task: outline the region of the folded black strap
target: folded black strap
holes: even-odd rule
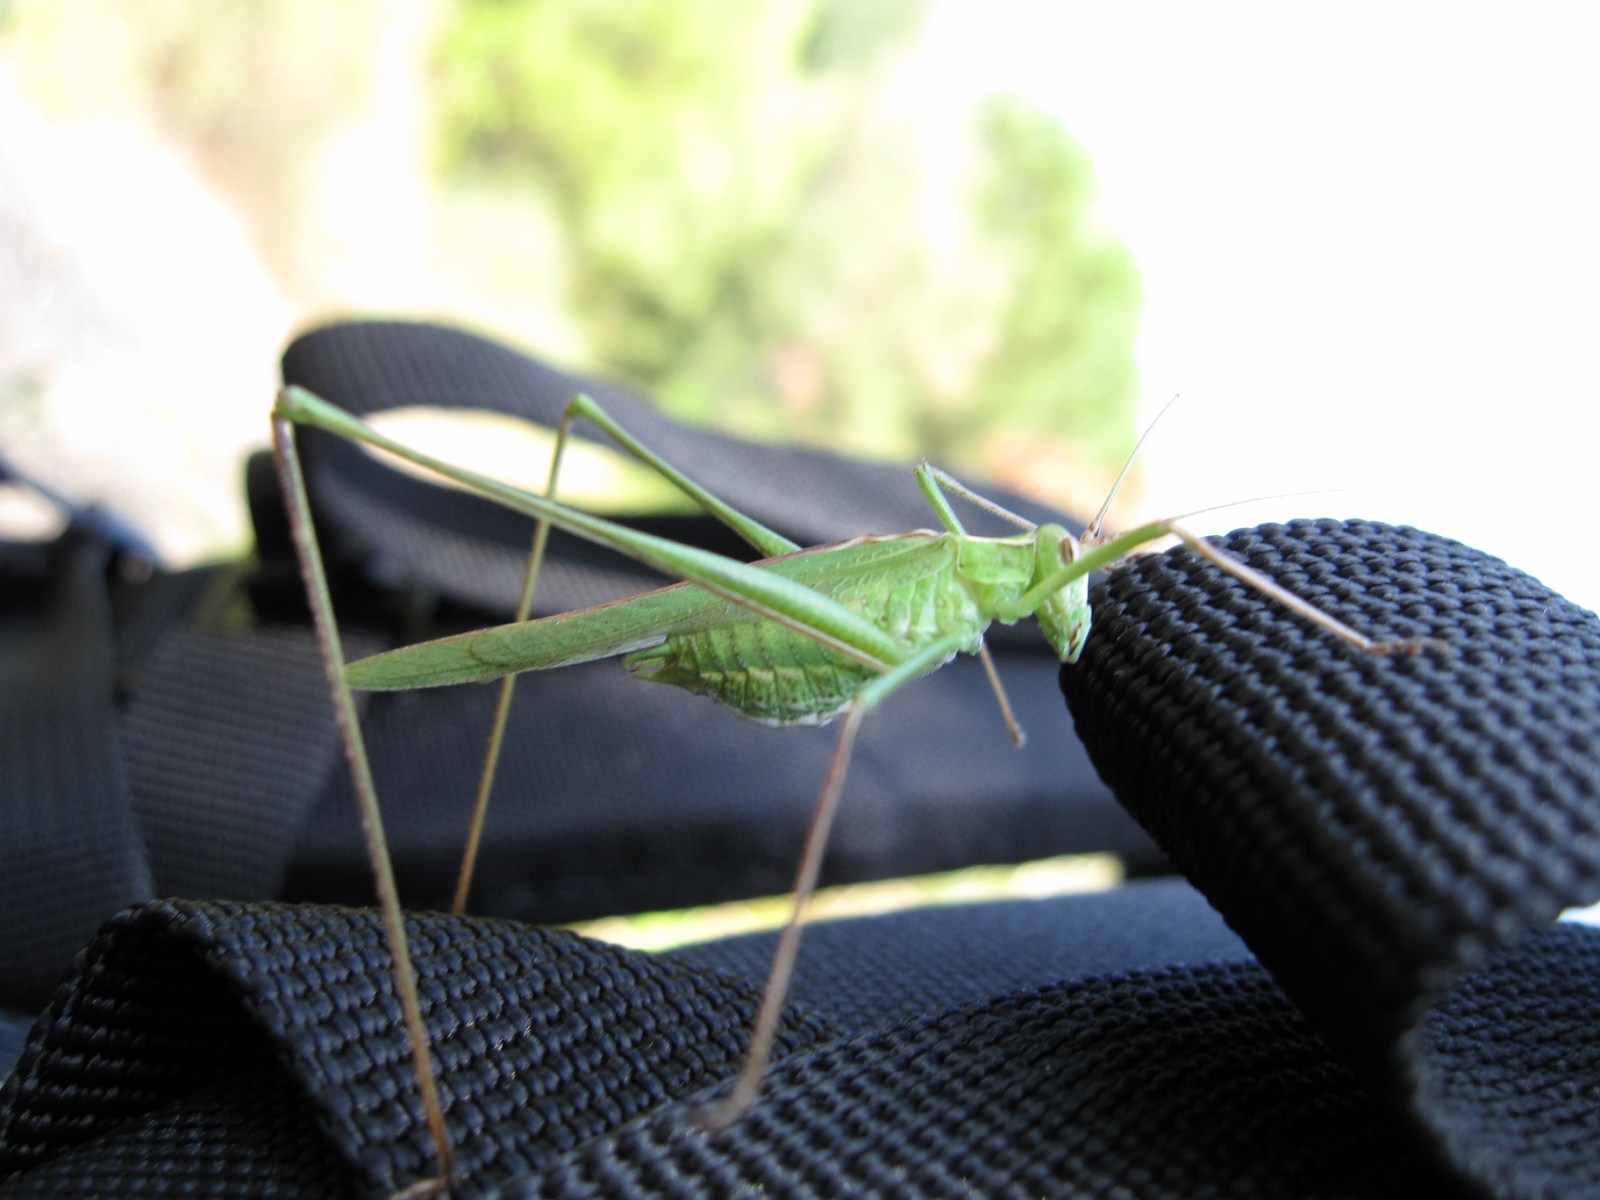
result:
[[[1600,658],[1593,618],[1489,557],[1412,531],[1318,522],[1234,536],[1234,549],[1370,633],[1443,637],[1453,649],[1411,659],[1366,659],[1179,554],[1134,564],[1098,593],[1099,627],[1067,683],[1075,716],[1101,767],[1255,952],[1259,966],[1207,932],[1174,890],[881,918],[823,931],[800,976],[865,993],[839,1005],[813,991],[755,1114],[713,1140],[690,1117],[736,1062],[756,982],[706,972],[713,964],[747,976],[761,957],[750,944],[659,961],[497,921],[415,920],[423,993],[465,1170],[460,1195],[913,1195],[1410,1197],[1415,1195],[1600,1196],[1600,1058],[1590,1046],[1600,983],[1600,935],[1551,919],[1597,893],[1593,752]],[[91,948],[0,1097],[5,1195],[81,1193],[113,1175],[152,1194],[220,1194],[224,1167],[192,1143],[199,1129],[260,1192],[376,1196],[428,1169],[375,919],[332,909],[164,904],[121,917]],[[1141,953],[1073,958],[1074,918],[1109,906]]]
[[[1235,534],[1224,545],[1314,603],[1374,636],[1437,638],[1446,648],[1396,660],[1357,654],[1182,552],[1119,574],[1097,594],[1097,630],[1079,667],[1062,675],[1081,735],[1113,790],[1245,939],[1311,1021],[1371,1084],[1403,1105],[1461,1170],[1512,1195],[1590,1195],[1600,1188],[1600,1061],[1591,1018],[1600,1010],[1600,942],[1592,929],[1549,929],[1560,911],[1600,900],[1600,621],[1501,561],[1443,538],[1367,523],[1304,522]]]
[[[0,1121],[0,1174],[45,1164],[16,1194],[79,1188],[88,1179],[148,1180],[140,1190],[217,1195],[221,1144],[241,1161],[226,1174],[255,1179],[248,1195],[299,1185],[305,1195],[388,1194],[426,1173],[431,1152],[419,1114],[381,926],[366,910],[165,901],[132,910],[113,921],[84,953],[77,982],[47,1010],[7,1089]],[[408,925],[426,1011],[453,1094],[452,1117],[465,1174],[503,1176],[519,1164],[537,1162],[725,1075],[740,1059],[759,988],[713,977],[698,977],[657,959],[503,921],[419,917]],[[817,1022],[792,1021],[780,1044],[791,1051],[826,1032]],[[199,1155],[187,1143],[198,1126],[210,1144]],[[266,1124],[249,1110],[258,1103],[277,1116]],[[328,1173],[308,1180],[306,1157]],[[261,1127],[285,1123],[295,1136],[284,1136]],[[313,1122],[323,1136],[301,1141]]]

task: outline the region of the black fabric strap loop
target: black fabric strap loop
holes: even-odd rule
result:
[[[1112,789],[1243,937],[1305,1013],[1378,1091],[1403,1105],[1461,1170],[1512,1195],[1574,1195],[1600,1186],[1600,1095],[1593,1017],[1600,1009],[1600,943],[1591,929],[1549,928],[1560,911],[1600,899],[1600,621],[1499,560],[1442,538],[1370,523],[1299,522],[1233,534],[1222,545],[1312,602],[1372,636],[1437,638],[1447,648],[1402,659],[1366,657],[1284,612],[1185,551],[1119,573],[1095,595],[1097,630],[1080,664],[1062,675],[1080,734]]]

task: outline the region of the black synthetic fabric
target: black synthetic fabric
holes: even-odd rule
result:
[[[113,911],[152,894],[150,872],[133,814],[131,791],[113,740],[113,652],[107,582],[114,556],[105,541],[73,528],[49,545],[0,545],[0,758],[5,802],[0,805],[0,878],[6,917],[0,925],[0,1006],[36,1010],[54,990],[67,956]]]
[[[1251,960],[1249,951],[1198,893],[1178,879],[1136,881],[1110,890],[1060,898],[930,907],[881,916],[821,922],[806,929],[791,997],[794,1002],[840,1029],[865,1032],[983,1001],[1001,992],[1021,992],[1061,981],[1186,966]],[[663,954],[676,962],[764,983],[771,960],[776,935],[760,933],[689,945]]]
[[[125,710],[121,731],[139,825],[153,863],[158,864],[157,894],[270,900],[281,895],[286,866],[305,825],[307,812],[339,761],[339,742],[321,659],[311,631],[295,627],[222,630],[181,628],[165,639],[146,665],[139,688]]]
[[[29,1048],[6,1085],[0,1119],[0,1175],[28,1170],[6,1194],[87,1194],[114,1178],[145,1194],[214,1194],[214,1176],[248,1174],[221,1165],[237,1154],[261,1175],[262,1192],[311,1195],[390,1194],[425,1173],[429,1159],[380,921],[365,910],[163,901],[130,910],[109,924],[79,960],[77,978],[41,1017]],[[451,1079],[451,1115],[463,1173],[480,1176],[530,1170],[568,1148],[725,1075],[739,1060],[760,989],[730,980],[694,976],[658,959],[500,920],[417,917],[408,930],[438,1060]],[[825,1028],[795,1018],[779,1041],[786,1051],[820,1039]],[[325,1133],[318,1154],[306,1139],[306,1109]],[[326,1173],[312,1179],[305,1164],[319,1159]]]
[[[789,1043],[751,1116],[713,1139],[691,1119],[736,1064],[761,958],[752,942],[654,959],[494,920],[418,918],[411,923],[452,1126],[464,1160],[459,1196],[893,1196],[1236,1197],[1600,1197],[1600,1061],[1592,1031],[1600,993],[1600,931],[1552,920],[1600,891],[1594,732],[1600,727],[1600,637],[1594,618],[1490,557],[1407,529],[1321,522],[1244,532],[1227,540],[1238,554],[1370,634],[1441,638],[1446,649],[1410,658],[1369,659],[1242,589],[1184,551],[1136,563],[1096,591],[1097,628],[1081,663],[1063,673],[1074,717],[1098,764],[1261,961],[1249,959],[1170,884],[1093,897],[895,915],[827,929],[807,955]],[[0,1096],[4,1196],[119,1193],[217,1195],[248,1167],[266,1194],[379,1196],[427,1167],[375,917],[326,908],[164,903],[121,916],[88,951]],[[307,1147],[292,1096],[303,1095],[322,1147]],[[1062,950],[1082,928],[1094,931],[1090,949]]]
[[[1371,636],[1437,639],[1443,647],[1403,659],[1363,656],[1273,605],[1190,554],[1180,552],[1115,576],[1096,596],[1097,632],[1078,667],[1062,674],[1079,731],[1103,775],[1189,878],[1217,906],[1313,1022],[1369,1081],[1400,1100],[1461,1169],[1511,1195],[1593,1195],[1600,1183],[1600,1061],[1591,1022],[1600,1005],[1600,942],[1593,929],[1548,929],[1560,911],[1600,900],[1600,622],[1524,574],[1481,552],[1416,531],[1358,522],[1300,522],[1237,533],[1223,543],[1232,553]]]
[[[36,1017],[35,1012],[10,1009],[0,1009],[0,1076],[9,1074],[18,1059]]]

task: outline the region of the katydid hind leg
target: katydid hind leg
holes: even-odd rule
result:
[[[273,421],[274,447],[279,478],[340,732],[360,809],[361,823],[374,877],[394,970],[395,984],[429,1134],[434,1147],[438,1176],[421,1182],[413,1190],[415,1195],[438,1194],[449,1189],[455,1173],[453,1148],[445,1123],[428,1037],[422,1018],[415,974],[371,769],[351,690],[345,677],[343,652],[291,422],[280,416]]]
[[[825,593],[720,554],[639,531],[544,498],[448,462],[398,442],[302,388],[285,387],[277,399],[279,414],[356,442],[387,451],[425,469],[433,471],[513,511],[536,518],[547,517],[554,526],[728,600],[874,670],[886,670],[904,656],[903,647],[873,622]]]
[[[329,683],[352,771],[395,971],[395,978],[423,1108],[440,1171],[436,1178],[419,1182],[409,1193],[419,1196],[448,1190],[454,1175],[454,1159],[419,1001],[411,958],[371,773],[359,729],[295,445],[294,423],[308,423],[344,437],[389,449],[513,507],[704,586],[810,638],[898,678],[909,664],[892,665],[904,652],[874,626],[821,593],[771,577],[737,561],[663,541],[514,490],[401,446],[310,394],[290,388],[280,395],[274,430],[287,506],[323,649]],[[830,775],[828,821],[842,785],[849,758],[847,743]],[[542,557],[543,541],[537,531],[523,590],[530,605]],[[815,838],[814,862],[820,863],[827,820]],[[767,544],[751,540],[758,549],[783,550],[770,536]],[[814,868],[803,889],[807,895],[815,886]],[[774,993],[781,1008],[782,989]],[[776,1015],[765,1023],[776,1028]]]

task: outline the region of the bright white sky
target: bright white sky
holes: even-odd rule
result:
[[[1600,560],[1588,552],[1600,439],[1600,107],[1600,6],[1582,3],[1475,4],[1029,3],[1012,0],[942,0],[929,33],[929,80],[956,93],[1007,84],[1057,113],[1094,158],[1106,220],[1131,247],[1143,276],[1145,306],[1139,350],[1145,420],[1175,393],[1183,397],[1148,449],[1151,516],[1267,493],[1326,487],[1360,488],[1354,493],[1285,500],[1196,523],[1212,529],[1301,515],[1367,516],[1419,525],[1494,551],[1590,607],[1600,606]]]

